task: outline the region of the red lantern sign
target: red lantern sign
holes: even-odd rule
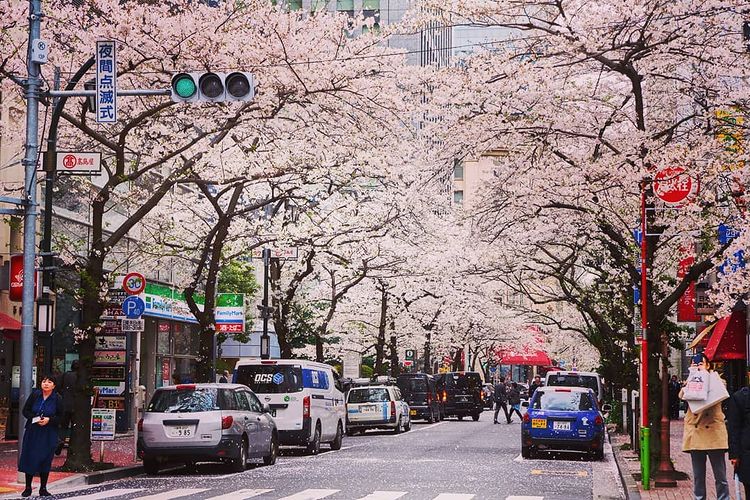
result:
[[[9,291],[9,300],[16,302],[22,302],[23,290],[23,277],[24,271],[23,254],[11,256],[10,268]],[[35,272],[34,297],[36,301],[36,291],[37,283],[36,274]]]
[[[671,204],[679,204],[685,201],[690,195],[694,188],[695,181],[688,175],[683,167],[675,166],[677,167],[667,167],[662,169],[655,175],[653,183],[653,189],[656,196],[666,203]]]

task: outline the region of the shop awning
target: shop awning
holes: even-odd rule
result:
[[[506,351],[499,352],[499,363],[505,365],[522,365],[545,366],[551,366],[552,362],[545,352],[538,350],[533,351],[529,350],[528,352],[518,353],[520,352]]]
[[[712,361],[744,360],[746,356],[745,338],[746,334],[746,311],[734,311],[731,315],[723,318],[717,321],[712,335],[705,350],[707,357]]]
[[[8,315],[0,312],[0,331],[6,339],[13,340],[20,340],[21,323],[19,321]]]
[[[696,336],[696,337],[688,347],[690,349],[695,349],[707,336],[714,328],[717,325],[718,321],[706,327],[702,330],[700,334]]]

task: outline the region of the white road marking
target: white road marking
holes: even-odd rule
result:
[[[187,496],[203,492],[208,490],[208,488],[183,488],[152,495],[137,498],[131,500],[169,500],[180,497]]]
[[[339,490],[321,489],[308,489],[290,496],[284,497],[278,500],[316,500],[321,499],[339,492]]]
[[[393,491],[374,491],[374,492],[358,500],[395,500],[404,496],[407,492]]]
[[[540,496],[510,496],[506,497],[506,500],[543,500],[544,497]]]
[[[72,497],[68,497],[68,500],[97,500],[107,498],[112,498],[126,495],[144,490],[144,488],[139,488],[135,489],[116,489],[100,491],[95,493],[81,495]]]
[[[440,494],[432,500],[471,500],[476,496],[473,494],[467,494],[445,493]]]
[[[255,497],[273,491],[272,489],[243,489],[237,491],[222,495],[209,498],[205,500],[243,500],[249,498]]]

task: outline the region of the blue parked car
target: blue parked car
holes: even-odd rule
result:
[[[587,452],[596,460],[603,459],[605,430],[603,416],[599,409],[596,396],[591,389],[583,387],[542,387],[537,390],[528,405],[528,410],[523,417],[522,430],[522,457],[532,459],[538,450],[582,451]],[[607,413],[609,405],[604,405],[603,410]]]

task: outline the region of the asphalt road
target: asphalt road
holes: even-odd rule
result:
[[[592,462],[574,453],[525,460],[520,457],[520,423],[493,425],[491,412],[484,412],[479,422],[450,420],[434,424],[414,423],[411,431],[398,435],[374,431],[345,439],[341,451],[323,451],[319,456],[307,456],[294,449],[283,449],[276,465],[268,467],[258,466],[239,474],[230,474],[222,464],[200,464],[197,471],[191,474],[184,469],[167,470],[154,477],[141,476],[96,486],[78,487],[74,489],[53,491],[57,498],[81,500],[117,499],[170,500],[174,498],[189,499],[239,500],[243,498],[301,500],[324,498],[332,500],[392,500],[399,499],[432,500],[510,499],[539,500],[582,500],[594,498],[620,498],[610,452],[604,462]]]

